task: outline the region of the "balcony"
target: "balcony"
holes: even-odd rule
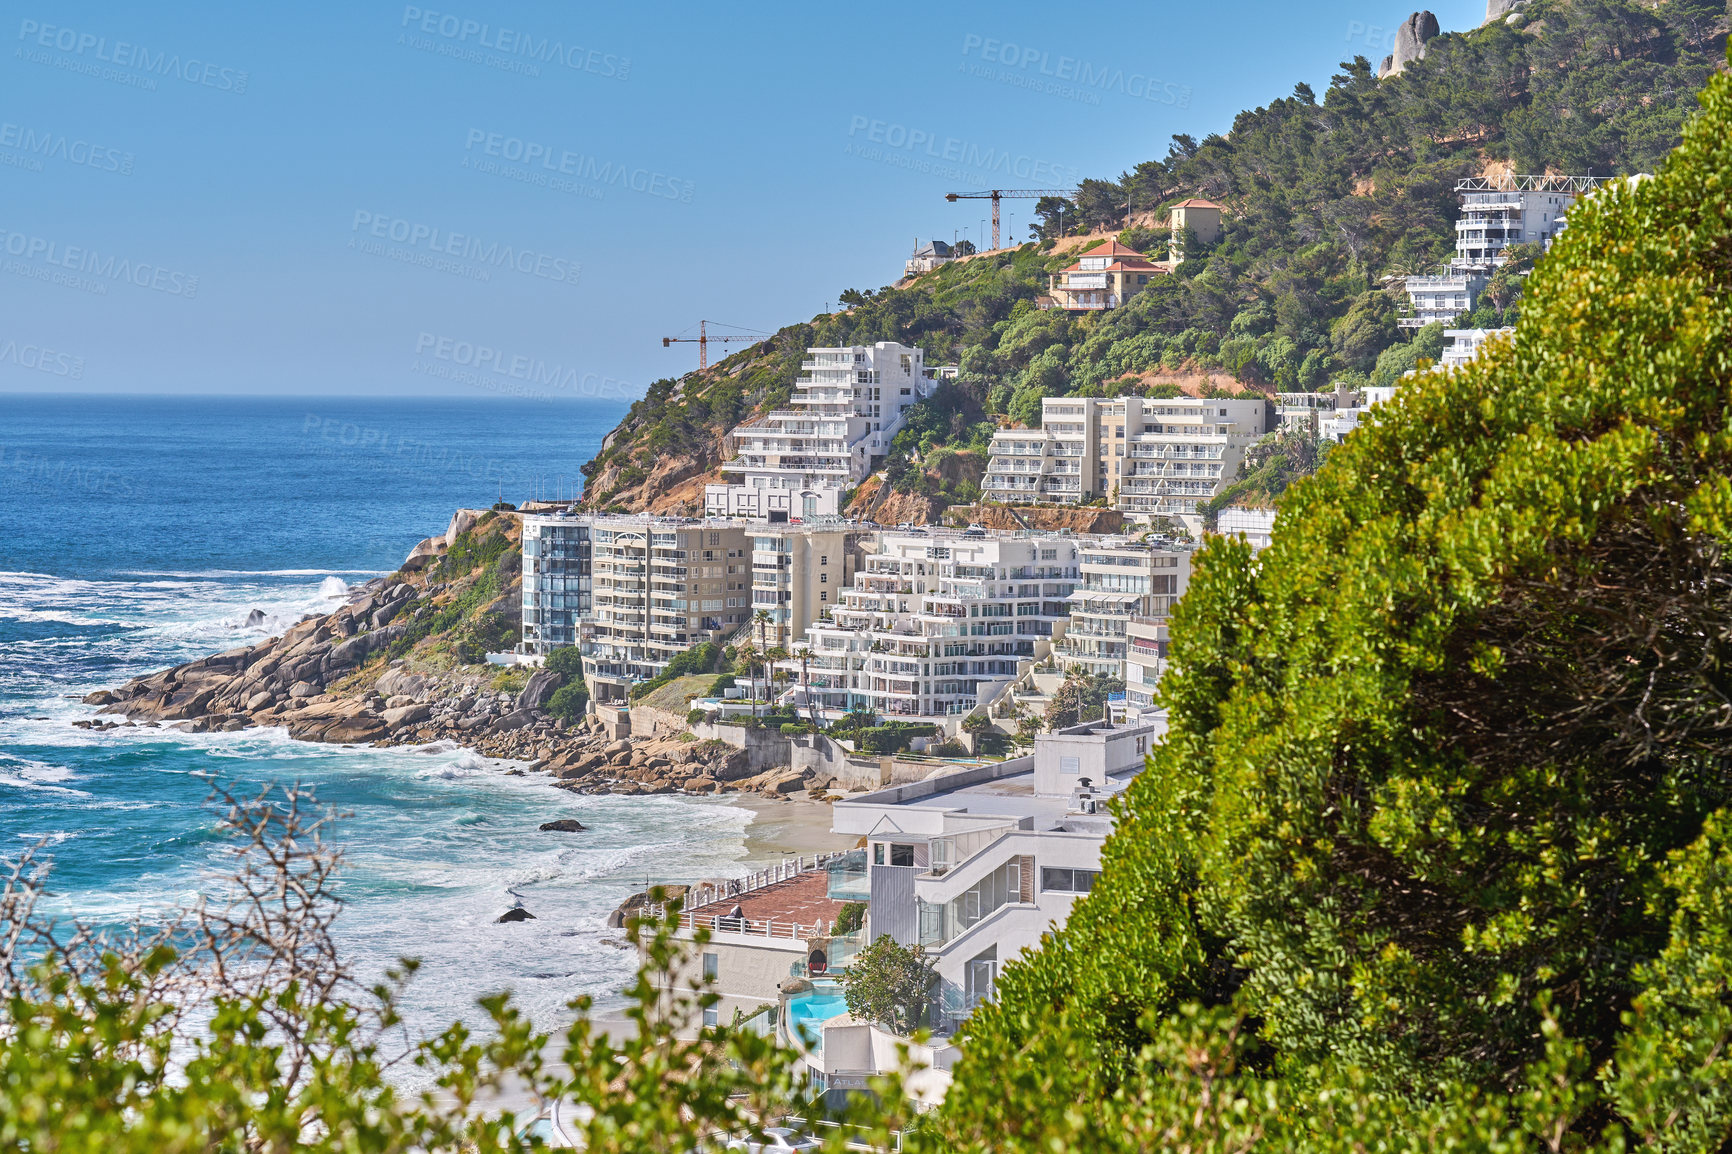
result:
[[[828,873],[827,896],[830,900],[861,902],[870,900],[870,890],[868,878],[867,851],[863,848],[849,851],[827,863],[826,868]]]

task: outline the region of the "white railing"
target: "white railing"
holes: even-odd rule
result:
[[[841,857],[847,851],[835,851],[810,857],[798,856],[741,878],[708,883],[692,887],[685,896],[684,905],[688,910],[749,893],[824,867],[831,860]],[[688,928],[702,925],[712,928],[726,928],[713,925],[714,921],[740,923],[746,919],[709,916],[697,917],[690,913],[682,913],[680,926]],[[664,916],[665,906],[653,904],[649,907],[655,917]],[[753,921],[751,933],[759,933],[762,923]],[[777,926],[788,926],[796,923],[776,922]],[[746,932],[729,928],[726,932]]]

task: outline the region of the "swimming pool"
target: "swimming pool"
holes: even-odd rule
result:
[[[846,1000],[841,994],[821,991],[815,991],[794,996],[788,1003],[789,1035],[796,1040],[804,1040],[815,1050],[820,1050],[822,1042],[821,1023],[847,1011]]]

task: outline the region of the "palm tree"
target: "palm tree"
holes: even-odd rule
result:
[[[771,621],[771,616],[767,609],[758,609],[752,617],[758,627],[759,641],[756,651],[760,654],[766,649],[765,632],[766,628]],[[766,684],[770,680],[768,667],[765,671]],[[756,709],[754,705],[754,716],[756,716]]]
[[[756,687],[755,662],[757,658],[757,650],[749,640],[736,649],[736,660],[744,664],[751,687],[751,709],[753,717],[756,717],[756,701],[757,691]]]

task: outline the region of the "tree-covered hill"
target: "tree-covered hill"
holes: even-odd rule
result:
[[[1612,175],[1651,171],[1676,144],[1695,107],[1694,94],[1721,63],[1728,12],[1709,0],[1533,0],[1518,27],[1502,22],[1433,39],[1426,57],[1382,82],[1362,56],[1344,63],[1321,98],[1301,83],[1291,96],[1240,114],[1225,135],[1174,137],[1167,154],[1113,180],[1085,179],[1063,220],[1080,231],[1118,227],[1127,198],[1143,221],[1159,220],[1166,205],[1193,195],[1227,205],[1223,238],[1209,247],[1182,237],[1189,259],[1122,309],[1079,317],[1034,307],[1048,276],[1074,257],[1053,253],[1056,213],[1049,211],[1022,247],[953,263],[897,287],[844,293],[849,309],[784,328],[769,342],[734,355],[705,373],[656,383],[626,418],[605,452],[587,467],[586,502],[597,508],[690,508],[698,481],[723,460],[722,436],[737,421],[786,402],[805,347],[898,340],[923,346],[929,364],[958,363],[957,396],[938,403],[980,418],[1037,423],[1041,397],[1146,388],[1163,377],[1215,375],[1219,387],[1291,390],[1397,377],[1414,359],[1394,321],[1404,300],[1392,277],[1434,269],[1452,252],[1457,178],[1495,171]],[[1506,324],[1520,313],[1518,282],[1464,324]],[[1123,240],[1162,256],[1170,239],[1160,228],[1136,227]],[[973,420],[969,439],[978,444],[985,427]]]

